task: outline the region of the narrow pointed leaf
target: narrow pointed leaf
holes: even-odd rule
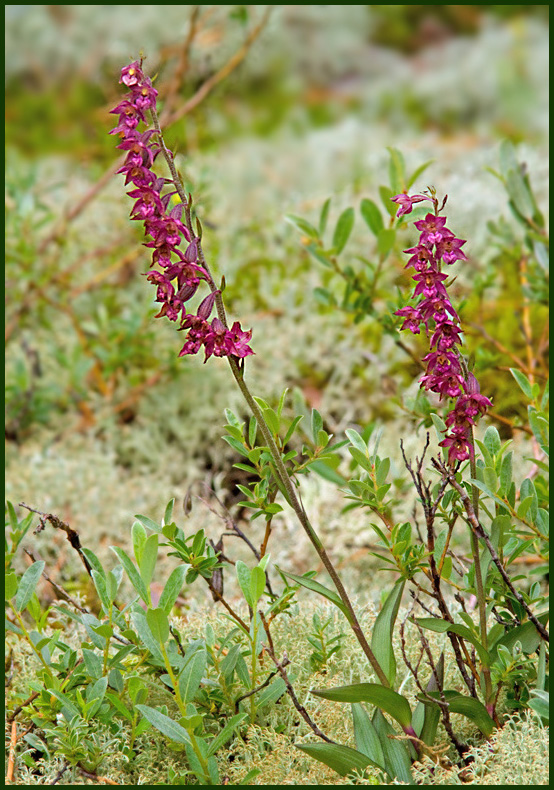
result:
[[[210,743],[208,747],[207,756],[209,757],[215,754],[217,750],[226,744],[231,738],[234,731],[238,726],[249,714],[242,713],[231,717],[225,726]]]
[[[391,686],[394,687],[396,676],[396,664],[392,641],[393,630],[406,580],[402,579],[396,582],[391,592],[387,598],[375,622],[372,634],[371,647]]]
[[[372,719],[372,723],[379,737],[383,751],[385,760],[387,773],[393,778],[397,778],[402,781],[413,786],[413,779],[411,771],[411,762],[407,747],[405,742],[389,737],[399,735],[385,718],[381,711],[377,709],[374,714]]]
[[[443,693],[448,703],[450,712],[463,715],[473,721],[485,736],[489,737],[495,729],[495,724],[485,707],[480,701],[472,697],[468,697],[454,691],[446,690]],[[440,698],[439,692],[429,692],[431,697]]]
[[[35,591],[37,585],[45,566],[45,561],[37,561],[27,568],[20,580],[14,603],[14,607],[17,612],[21,612],[25,610]]]
[[[169,615],[183,586],[186,574],[191,565],[183,564],[175,568],[171,573],[164,587],[164,589],[158,603],[158,607],[163,610]]]
[[[320,743],[311,743],[309,744],[295,744],[296,748],[300,749],[312,757],[325,764],[342,776],[346,776],[349,773],[355,770],[362,771],[373,762],[365,755],[349,747],[336,744]]]
[[[467,641],[474,645],[483,665],[489,668],[491,660],[489,653],[485,649],[474,634],[470,631],[468,627],[460,624],[454,624],[444,620],[430,617],[431,618],[417,618],[416,621],[421,627],[439,633],[452,632],[462,637]]]
[[[364,683],[351,685],[322,690],[311,690],[312,694],[334,701],[354,703],[359,702],[367,702],[375,705],[393,717],[403,727],[410,727],[412,716],[410,706],[404,697],[391,689],[378,684]]]
[[[277,568],[278,571],[296,583],[308,589],[321,595],[336,605],[350,621],[350,614],[343,603],[338,594],[312,579],[310,579],[287,572]]]
[[[367,713],[361,704],[355,703],[351,705],[352,711],[355,739],[357,750],[368,757],[378,767],[385,771],[385,760],[379,737]]]
[[[145,705],[139,704],[135,706],[141,713],[154,727],[171,740],[186,745],[191,745],[190,737],[185,729],[179,724],[160,712],[156,709]]]

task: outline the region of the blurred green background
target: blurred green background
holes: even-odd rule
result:
[[[417,373],[369,319],[354,326],[350,317],[317,302],[313,293],[325,277],[283,216],[291,212],[315,222],[324,200],[332,196],[332,218],[364,197],[374,198],[388,178],[388,145],[403,152],[409,172],[433,158],[417,191],[430,184],[449,197],[449,228],[467,241],[468,265],[459,274],[459,298],[469,301],[465,316],[496,332],[497,347],[474,335],[483,393],[493,394],[498,413],[509,421],[519,411],[507,367],[514,363],[497,345],[517,354],[525,351],[519,330],[516,239],[512,257],[492,238],[488,221],[510,220],[505,190],[487,168],[497,169],[500,141],[510,139],[526,167],[542,212],[548,210],[548,5],[276,5],[242,62],[196,108],[166,130],[204,225],[206,251],[217,274],[225,273],[230,314],[253,331],[254,357],[247,362],[253,392],[275,401],[284,387],[297,388],[309,406],[317,406],[333,433],[377,419],[387,425],[382,445],[399,467],[397,437],[414,429],[402,408],[404,395],[417,393]],[[232,391],[224,360],[177,359],[181,339],[172,325],[152,320],[156,311],[151,288],[140,275],[150,268],[140,229],[128,221],[130,206],[121,177],[105,178],[116,157],[110,110],[123,94],[118,82],[121,67],[141,54],[163,97],[172,86],[194,14],[197,26],[187,68],[176,82],[176,107],[181,106],[229,61],[261,19],[267,6],[108,5],[7,5],[6,10],[6,419],[7,497],[65,517],[94,549],[125,538],[135,512],[158,514],[171,496],[182,497],[193,479],[206,480],[230,502],[233,487],[231,450],[219,439],[225,406],[244,414],[238,393]],[[335,487],[315,479],[306,485],[305,500],[314,520],[345,557],[367,541],[367,527],[353,515],[339,533],[341,501]],[[310,555],[285,514],[283,552],[304,571]],[[369,254],[371,240],[358,220],[348,249],[350,255]],[[400,247],[388,283],[392,293],[404,266]],[[540,337],[546,309],[538,303],[532,316]]]

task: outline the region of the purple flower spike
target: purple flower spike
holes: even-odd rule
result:
[[[417,270],[412,278],[416,284],[412,298],[422,297],[415,307],[407,305],[394,313],[405,319],[401,327],[418,335],[422,324],[429,331],[431,351],[422,358],[427,364],[426,372],[420,380],[420,387],[436,393],[442,398],[453,398],[457,401],[446,419],[446,425],[452,430],[439,445],[448,448],[448,462],[452,465],[473,457],[472,427],[477,416],[482,416],[492,405],[491,401],[480,394],[477,380],[462,363],[462,358],[456,347],[462,344],[460,320],[449,299],[445,284],[448,277],[441,272],[441,263],[449,265],[458,260],[468,260],[461,248],[467,241],[457,238],[446,226],[446,218],[438,215],[438,202],[434,197],[399,195],[392,199],[401,206],[396,216],[412,212],[412,204],[424,199],[432,200],[436,214],[427,214],[425,218],[413,223],[420,233],[419,244],[404,251],[412,255],[405,268],[412,266]],[[428,329],[432,321],[435,328]]]
[[[161,267],[164,271],[152,270],[146,273],[147,280],[156,286],[156,301],[162,305],[156,317],[166,317],[172,321],[180,321],[179,330],[188,330],[187,338],[178,356],[198,353],[204,346],[206,361],[211,355],[243,358],[254,353],[248,344],[252,333],[242,330],[239,323],[235,322],[230,330],[216,317],[210,325],[208,321],[218,294],[206,269],[199,265],[199,239],[194,238],[182,219],[183,203],[169,208],[176,186],[170,179],[156,176],[152,169],[155,160],[161,151],[161,145],[151,139],[157,135],[155,129],[140,132],[137,127],[146,120],[145,111],[155,111],[158,92],[142,70],[142,62],[135,61],[121,70],[120,83],[129,88],[129,94],[110,112],[119,116],[118,125],[109,133],[120,135],[122,139],[117,148],[127,152],[124,164],[117,172],[125,175],[125,183],[135,186],[127,194],[135,200],[130,219],[144,221],[145,231],[151,240],[143,243],[152,250],[152,263]],[[196,293],[202,281],[207,281],[213,290],[199,305],[197,315],[187,313],[185,305]],[[183,238],[189,244],[184,252],[179,249]],[[172,191],[165,190],[168,183],[174,187]]]

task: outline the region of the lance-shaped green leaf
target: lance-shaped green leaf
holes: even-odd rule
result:
[[[340,598],[337,593],[327,588],[318,582],[312,579],[310,579],[287,572],[275,566],[278,571],[296,583],[308,589],[321,595],[336,605],[343,613],[350,622],[351,618],[348,610]]]
[[[256,606],[264,591],[266,580],[265,572],[261,567],[257,566],[252,569],[250,579],[250,593],[254,606]]]
[[[423,628],[439,633],[452,632],[462,637],[467,641],[474,645],[481,661],[484,666],[489,667],[491,662],[490,655],[469,628],[460,624],[454,624],[442,619],[429,617],[431,618],[417,618],[415,621]]]
[[[191,740],[186,730],[179,724],[160,712],[156,709],[142,704],[137,704],[136,707],[140,712],[154,727],[171,740],[186,745],[191,745]]]
[[[433,746],[440,717],[440,710],[436,705],[420,701],[414,710],[412,718],[412,727],[420,739],[429,746]],[[444,681],[444,653],[442,653],[438,662],[437,661],[436,669],[440,684],[442,685]],[[433,671],[426,687],[426,692],[433,692],[438,691],[438,687],[435,675]]]
[[[368,757],[374,765],[386,771],[385,760],[380,740],[378,735],[367,713],[361,704],[355,703],[351,705],[353,719],[354,733],[357,750]]]
[[[150,604],[150,598],[149,593],[138,571],[130,558],[122,548],[111,546],[111,550],[117,555],[134,588],[145,603]]]
[[[361,200],[360,208],[360,212],[364,220],[369,228],[376,237],[384,227],[384,224],[380,210],[376,204],[370,199],[365,198]]]
[[[544,719],[548,722],[549,720],[549,692],[544,690],[532,689],[530,692],[531,698],[528,703],[530,707]]]
[[[206,669],[206,662],[207,658],[205,649],[201,649],[195,652],[183,669],[179,677],[179,690],[184,703],[192,702],[200,686],[201,681]]]
[[[410,727],[412,716],[410,706],[404,697],[391,689],[377,684],[365,683],[351,685],[316,691],[311,689],[312,694],[334,701],[351,703],[362,702],[367,702],[375,705],[393,717],[404,728]]]
[[[339,217],[333,235],[332,245],[336,254],[339,254],[344,248],[348,240],[353,228],[355,219],[354,209],[351,207],[344,210]]]
[[[37,585],[45,566],[45,561],[37,561],[28,568],[20,579],[14,603],[14,607],[17,612],[21,612],[25,610],[35,591]]]
[[[383,751],[387,773],[391,776],[392,779],[396,778],[413,786],[413,778],[411,772],[411,761],[406,744],[407,743],[389,736],[396,736],[398,734],[387,720],[386,720],[380,709],[376,709],[372,718],[372,723],[379,737]]]
[[[153,636],[157,643],[163,645],[169,637],[169,624],[168,617],[164,610],[160,608],[148,608],[146,615],[146,621]]]
[[[147,538],[144,544],[141,559],[139,563],[140,573],[141,578],[148,589],[152,580],[153,575],[157,559],[158,549],[158,534],[154,533]]]
[[[405,583],[405,579],[400,579],[395,584],[391,592],[388,596],[375,622],[372,633],[371,647],[391,686],[394,687],[396,676],[396,664],[392,642],[393,629],[398,612]]]
[[[300,749],[312,757],[325,764],[342,776],[345,776],[355,770],[362,771],[373,762],[367,756],[351,748],[337,744],[319,743],[311,743],[309,744],[295,744],[296,748]]]
[[[158,603],[158,607],[169,614],[174,605],[184,583],[185,577],[190,565],[188,564],[181,564],[172,571],[164,587],[164,589]]]
[[[451,713],[457,713],[463,715],[473,721],[476,725],[486,737],[490,736],[494,730],[496,725],[483,704],[478,700],[472,697],[468,697],[463,695],[458,692],[446,689],[443,693],[448,705]],[[429,696],[433,698],[440,699],[440,692],[429,692]],[[418,695],[417,699],[422,699],[421,695]]]
[[[251,595],[251,572],[247,565],[242,560],[237,560],[235,567],[236,574],[239,585],[249,606],[254,609],[255,605]]]
[[[207,754],[208,757],[214,755],[218,749],[225,745],[230,739],[234,731],[245,718],[249,715],[245,713],[241,713],[231,717],[225,726],[209,744]]]

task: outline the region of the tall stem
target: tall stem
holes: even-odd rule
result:
[[[325,568],[330,576],[341,599],[348,613],[347,618],[358,641],[381,683],[388,688],[390,684],[375,655],[366,639],[345,589],[322,543],[310,522],[299,499],[275,441],[259,407],[244,381],[243,372],[234,356],[228,356],[228,361],[235,380],[256,420],[272,457],[277,478],[285,490],[289,501]],[[152,110],[153,122],[176,189],[184,206],[185,224],[191,236],[196,235],[192,223],[190,200],[185,193],[174,163],[172,154],[165,145],[156,111]],[[228,329],[225,309],[221,293],[216,286],[203,252],[200,241],[198,239],[198,261],[207,274],[207,282],[213,294],[215,291],[215,304],[219,320]]]
[[[480,626],[480,633],[481,643],[486,651],[488,648],[487,624],[486,615],[486,599],[483,582],[479,552],[479,542],[478,537],[474,530],[470,528],[471,551],[473,556],[474,566],[475,582],[479,612]],[[485,697],[488,708],[493,704],[492,699],[492,687],[490,669],[484,666],[482,668],[485,685]],[[472,429],[470,429],[470,440],[472,447],[472,452],[470,456],[470,471],[472,479],[477,479],[475,456],[475,443]],[[479,495],[477,487],[472,484],[472,499],[473,509],[477,519],[478,517]]]

